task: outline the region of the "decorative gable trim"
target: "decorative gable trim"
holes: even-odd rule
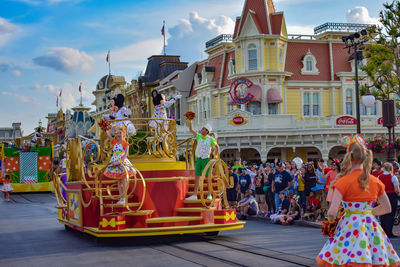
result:
[[[310,50],[303,56],[302,61],[303,67],[301,70],[301,74],[304,75],[319,75],[320,73],[316,65],[317,63],[316,57],[312,54]]]

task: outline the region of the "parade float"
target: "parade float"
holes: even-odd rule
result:
[[[54,153],[53,141],[56,135],[42,132],[36,130],[36,132],[31,135],[15,140],[15,145],[9,146],[2,145],[1,149],[2,169],[4,173],[2,176],[8,175],[13,189],[12,193],[31,192],[38,192],[53,191],[54,189],[52,178],[53,172],[53,166],[52,162]]]
[[[126,166],[124,178],[127,186],[121,194],[116,180],[106,178],[104,174],[111,157],[112,147],[104,130],[99,141],[86,139],[82,150],[83,137],[69,139],[66,148],[65,174],[55,175],[55,189],[58,206],[58,221],[65,225],[66,229],[72,229],[90,234],[97,237],[119,237],[165,235],[195,233],[206,233],[214,235],[221,231],[242,228],[245,223],[236,220],[236,211],[229,207],[226,196],[226,190],[229,186],[229,176],[227,166],[212,150],[211,159],[202,173],[198,196],[198,200],[185,200],[186,197],[192,195],[194,186],[194,153],[197,143],[191,138],[178,144],[176,140],[176,122],[171,119],[126,119],[133,123],[137,132],[128,138],[129,148],[128,158],[137,171],[130,177]],[[122,198],[127,200],[122,204],[116,202]]]

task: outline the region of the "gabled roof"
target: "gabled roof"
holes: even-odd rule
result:
[[[246,0],[245,4],[243,8],[242,14],[238,24],[238,19],[236,22],[233,39],[240,35],[241,32],[246,19],[249,12],[256,25],[260,32],[260,34],[273,34],[271,26],[271,14],[276,13],[275,8],[272,0]]]
[[[154,55],[150,57],[149,56],[145,74],[140,77],[143,83],[151,83],[159,81],[166,77],[170,74],[177,70],[184,70],[187,66],[187,62],[180,62],[180,56],[166,55]]]

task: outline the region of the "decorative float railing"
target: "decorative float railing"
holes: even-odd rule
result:
[[[129,228],[129,235],[148,235],[138,232],[157,226],[174,226],[201,227],[203,233],[215,229],[215,223],[228,224],[217,230],[231,229],[243,227],[243,223],[232,219],[233,210],[226,211],[229,207],[226,196],[226,189],[230,187],[228,170],[226,164],[212,151],[211,159],[201,177],[199,191],[200,199],[193,201],[185,200],[194,184],[194,153],[197,144],[191,137],[177,144],[176,137],[176,124],[174,120],[168,119],[124,119],[133,123],[136,129],[136,135],[127,137],[129,145],[128,158],[137,170],[130,177],[127,167],[122,165],[125,172],[123,179],[127,185],[124,190],[120,190],[117,180],[109,179],[104,176],[104,172],[111,158],[112,148],[111,144],[105,133],[101,134],[100,140],[93,140],[82,137],[75,138],[68,141],[66,148],[66,183],[61,176],[65,173],[54,174],[55,190],[59,211],[59,221],[72,228],[90,233],[98,236],[99,232],[111,229],[115,230]],[[123,204],[114,203],[121,198],[127,199]],[[212,199],[206,199],[207,194],[211,194]],[[227,211],[227,220],[223,219]],[[162,234],[169,234],[163,230]],[[200,230],[189,230],[195,232]]]

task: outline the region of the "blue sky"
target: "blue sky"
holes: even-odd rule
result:
[[[83,83],[83,102],[89,106],[94,99],[92,93],[99,79],[109,71],[105,59],[108,49],[111,49],[111,74],[123,75],[127,81],[137,77],[140,72],[144,70],[148,57],[154,54],[160,54],[162,49],[162,38],[161,33],[162,21],[166,20],[167,36],[167,54],[179,54],[182,60],[191,63],[205,58],[204,43],[221,33],[232,33],[236,16],[240,16],[244,0],[62,0],[0,0],[0,127],[11,126],[11,122],[21,122],[26,135],[33,130],[40,118],[46,123],[45,115],[50,112],[56,112],[56,97],[61,87],[63,91],[63,109],[75,106],[79,100],[78,84]],[[385,0],[274,0],[276,10],[284,12],[289,33],[297,33],[312,34],[313,27],[328,22],[347,22],[370,23],[375,22]]]

